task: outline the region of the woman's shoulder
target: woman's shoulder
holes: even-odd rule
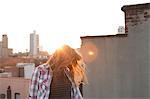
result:
[[[35,69],[35,70],[40,71],[44,71],[48,70],[49,66],[48,64],[40,64],[42,65],[38,65]]]

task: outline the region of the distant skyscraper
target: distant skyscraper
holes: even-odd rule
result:
[[[4,48],[8,48],[8,38],[6,34],[3,34],[2,37],[2,47]]]
[[[6,34],[3,34],[2,37],[2,41],[0,41],[0,57],[7,57],[12,55],[13,51],[13,49],[8,48],[8,38]]]
[[[36,57],[39,53],[39,36],[40,35],[36,34],[36,31],[32,31],[34,32],[30,34],[30,56]]]
[[[0,57],[2,57],[2,42],[0,40]]]

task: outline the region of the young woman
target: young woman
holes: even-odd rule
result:
[[[67,45],[65,45],[61,48],[56,50],[54,53],[47,62],[47,63],[41,65],[35,68],[35,70],[33,74],[30,86],[29,95],[29,99],[83,99],[83,97],[82,97],[79,89],[79,85],[86,82],[86,78],[85,69],[84,63],[82,62],[82,58],[76,50]]]

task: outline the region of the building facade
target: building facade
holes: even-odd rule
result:
[[[2,42],[0,40],[0,57],[2,57]]]
[[[11,99],[28,99],[29,88],[30,80],[28,79],[26,79],[18,77],[14,77],[2,78],[0,76],[0,95],[3,95],[1,94],[5,95],[5,99],[7,99],[7,90],[8,86],[10,86],[11,92]]]
[[[150,99],[150,57],[150,3],[145,3],[147,4],[130,5],[121,7],[123,12],[124,10],[125,16],[125,34],[110,35],[104,36],[89,36],[81,37],[82,41],[81,51],[87,66],[87,72],[88,80],[89,84],[83,87],[83,94],[85,98],[86,99]]]
[[[39,35],[35,33],[37,32],[35,30],[34,32],[30,34],[30,56],[33,57],[37,57],[37,56],[39,53]]]
[[[13,50],[9,48],[8,47],[8,38],[6,34],[3,34],[2,37],[2,41],[0,43],[0,57],[8,57],[12,55],[13,54]]]

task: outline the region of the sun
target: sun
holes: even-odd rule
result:
[[[46,45],[48,49],[47,49],[49,53],[50,54],[54,53],[56,49],[60,48],[64,45],[67,45],[72,46],[70,47],[77,49],[75,48],[80,48],[81,44],[80,36],[76,36],[72,35],[73,36],[66,36],[63,35],[59,36],[51,36],[48,41]]]

